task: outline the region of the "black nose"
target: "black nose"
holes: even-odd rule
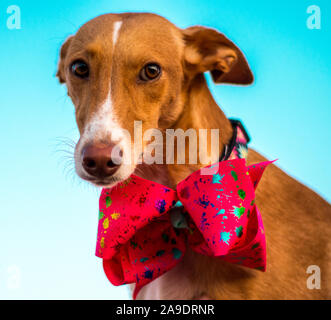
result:
[[[112,176],[116,172],[120,166],[121,159],[122,155],[122,151],[115,145],[103,145],[91,144],[86,146],[82,150],[82,165],[86,172],[90,175],[97,178],[104,178]],[[113,154],[114,148],[118,148],[117,152],[117,155]]]

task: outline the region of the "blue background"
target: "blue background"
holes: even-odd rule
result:
[[[269,158],[280,160],[276,163],[289,173],[314,189],[330,201],[330,157],[331,75],[330,71],[331,29],[330,21],[331,5],[330,0],[262,1],[255,0],[211,1],[180,0],[168,1],[96,1],[88,0],[26,1],[2,0],[0,4],[0,73],[0,132],[1,142],[0,171],[0,298],[59,299],[108,299],[129,298],[128,289],[112,287],[106,279],[99,259],[94,256],[97,225],[98,190],[79,180],[73,172],[73,162],[67,159],[64,150],[72,150],[61,141],[66,138],[76,140],[78,136],[74,116],[74,110],[65,88],[60,86],[55,76],[60,45],[84,23],[97,15],[110,12],[147,11],[161,14],[182,28],[198,24],[220,29],[244,51],[256,77],[255,84],[249,87],[216,86],[210,82],[211,89],[217,101],[229,117],[241,117],[253,138],[251,145]],[[306,27],[307,7],[313,4],[320,5],[322,16],[322,30],[310,30]],[[8,6],[14,4],[20,6],[22,29],[9,31],[6,26]]]

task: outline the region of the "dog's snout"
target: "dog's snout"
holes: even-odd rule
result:
[[[113,175],[117,171],[120,166],[122,154],[122,150],[119,149],[119,147],[113,144],[107,145],[91,145],[93,144],[85,146],[82,150],[82,165],[86,172],[92,176],[101,179],[109,177]]]

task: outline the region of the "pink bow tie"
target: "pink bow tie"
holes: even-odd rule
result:
[[[174,267],[183,257],[188,246],[200,254],[217,257],[231,263],[264,271],[266,267],[266,247],[264,231],[261,216],[255,204],[255,190],[265,168],[272,161],[264,162],[246,167],[244,158],[219,162],[217,171],[207,175],[201,174],[201,170],[195,172],[179,183],[176,191],[157,183],[149,181],[133,175],[129,179],[110,189],[103,189],[100,198],[100,208],[96,255],[103,259],[104,271],[112,284],[117,285],[136,283],[136,287],[133,295],[135,299],[138,292],[142,287]],[[182,210],[173,208],[183,206]]]

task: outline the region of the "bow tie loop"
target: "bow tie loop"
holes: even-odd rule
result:
[[[154,183],[136,176],[132,176],[127,180],[112,189],[103,189],[99,201],[99,219],[96,255],[108,260],[117,253],[119,247],[126,244],[137,232],[155,220],[158,220],[162,215],[166,214],[176,201],[177,196],[175,191],[160,184]]]
[[[202,175],[200,171],[195,172],[177,186],[177,193],[180,200],[204,238],[205,242],[208,246],[214,256],[222,256],[227,254],[233,249],[242,246],[246,240],[248,222],[250,213],[253,209],[255,197],[254,187],[247,168],[244,159],[237,159],[218,163],[213,174]]]

